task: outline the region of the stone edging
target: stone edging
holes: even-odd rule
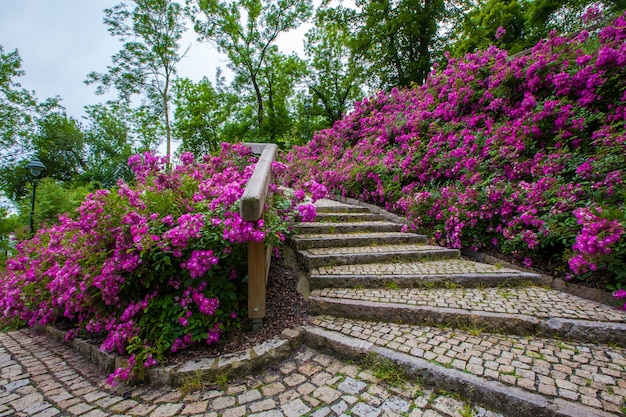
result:
[[[308,326],[305,329],[305,342],[309,347],[330,353],[337,356],[354,360],[363,360],[369,355],[375,355],[391,361],[402,368],[409,377],[417,379],[430,386],[459,393],[467,400],[474,401],[488,408],[503,412],[512,417],[535,417],[539,416],[560,417],[608,417],[613,415],[590,407],[556,398],[548,398],[528,392],[516,387],[509,386],[497,381],[489,380],[454,369],[438,366],[422,359],[375,345],[370,342],[354,338],[335,332]]]
[[[217,357],[188,361],[181,364],[152,368],[147,371],[147,376],[152,386],[164,386],[179,387],[189,378],[200,378],[205,381],[213,381],[217,375],[243,376],[253,371],[285,359],[301,346],[304,340],[304,332],[301,327],[293,329],[286,329],[278,336],[242,351]],[[35,329],[45,333],[54,339],[71,347],[76,351],[88,358],[106,372],[113,372],[116,368],[125,366],[127,362],[126,358],[116,354],[103,352],[95,345],[81,338],[65,341],[66,332],[50,326],[36,326]]]

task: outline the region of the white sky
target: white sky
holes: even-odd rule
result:
[[[106,97],[95,95],[95,86],[83,84],[87,74],[92,71],[104,72],[111,63],[111,56],[121,48],[122,44],[109,34],[103,20],[103,9],[115,6],[121,0],[0,0],[0,41],[5,53],[18,49],[25,75],[16,79],[23,87],[36,92],[36,97],[41,101],[49,97],[60,96],[68,114],[76,118],[83,117],[83,106],[106,101]],[[225,70],[226,62],[209,43],[197,43],[195,34],[188,22],[189,30],[181,44],[182,50],[189,45],[193,45],[187,55],[177,67],[178,75],[197,81],[206,75],[213,83],[216,69],[219,65]],[[284,53],[295,51],[302,56],[305,29],[294,33],[282,34],[277,43]]]

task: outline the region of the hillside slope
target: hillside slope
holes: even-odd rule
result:
[[[606,27],[594,33],[582,32],[573,39],[557,36],[539,42],[527,56],[507,57],[507,52],[494,47],[459,59],[449,59],[446,65],[434,69],[423,86],[380,93],[356,104],[354,111],[328,129],[317,133],[308,145],[294,148],[283,157],[290,166],[285,181],[290,184],[318,181],[333,194],[358,198],[406,215],[412,228],[428,233],[436,242],[455,249],[463,246],[510,254],[529,266],[537,262],[551,265],[555,274],[600,279],[603,285],[626,284],[625,190],[626,170],[626,21],[625,14]]]

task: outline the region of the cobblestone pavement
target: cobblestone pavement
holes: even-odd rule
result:
[[[230,382],[225,389],[205,387],[186,395],[178,389],[137,386],[129,391],[120,391],[105,384],[106,374],[80,354],[36,331],[29,329],[0,334],[0,416],[71,416],[98,417],[126,415],[160,417],[176,416],[239,417],[243,416],[266,417],[330,416],[387,417],[403,416],[416,417],[457,417],[472,410],[477,416],[492,417],[502,416],[452,396],[426,389],[414,382],[391,385],[382,382],[372,371],[304,347],[291,358],[260,374]],[[199,380],[187,383],[189,388],[198,387]]]
[[[327,288],[316,291],[315,296],[383,303],[390,303],[417,306],[423,306],[469,310],[476,312],[488,312],[512,314],[522,314],[540,318],[553,318],[553,317],[601,322],[609,322],[626,323],[626,312],[601,304],[558,291],[540,287],[515,287],[511,288],[455,288],[451,289],[439,288],[404,289],[400,291],[396,290],[380,288],[376,289],[353,289]]]
[[[441,366],[457,369],[464,372],[549,397],[557,397],[620,415],[626,410],[626,349],[599,344],[565,342],[555,339],[481,333],[479,329],[462,330],[354,320],[329,316],[317,316],[313,321],[314,325],[419,358]]]

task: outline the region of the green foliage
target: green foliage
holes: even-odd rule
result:
[[[306,34],[305,48],[309,59],[308,64],[311,69],[308,82],[310,91],[314,94],[313,99],[313,113],[320,113],[325,117],[326,127],[330,127],[333,123],[341,118],[355,101],[363,96],[362,86],[366,76],[363,62],[350,47],[354,39],[349,23],[356,18],[356,11],[339,7],[334,9],[319,9],[316,14],[315,21],[316,25]]]
[[[197,155],[213,154],[217,151],[222,140],[222,133],[229,118],[228,94],[216,90],[205,76],[200,82],[196,83],[187,78],[177,79],[174,85],[175,98],[174,103],[176,108],[173,129],[174,136],[182,141],[178,152],[192,152]]]
[[[197,0],[192,11],[195,29],[201,38],[212,42],[220,52],[225,53],[229,59],[228,66],[235,74],[236,83],[254,98],[256,116],[256,128],[262,131],[265,123],[269,123],[270,136],[276,137],[274,121],[265,122],[267,117],[280,117],[282,103],[271,95],[276,92],[273,66],[283,65],[284,60],[273,46],[279,34],[286,32],[297,27],[310,16],[312,8],[311,0],[273,0],[269,1],[253,0]],[[290,77],[285,74],[280,74],[281,77]]]
[[[170,123],[170,91],[176,71],[175,67],[182,57],[178,52],[181,38],[185,30],[182,5],[172,0],[134,0],[135,9],[130,10],[128,3],[121,3],[110,9],[105,9],[104,21],[112,35],[126,41],[121,50],[112,57],[113,65],[108,67],[106,73],[91,72],[86,80],[87,84],[98,83],[96,93],[103,94],[112,86],[118,91],[120,98],[127,101],[134,95],[141,94],[150,102],[155,121],[160,121],[164,126],[166,138],[167,155],[170,155],[171,140]]]
[[[626,6],[626,0],[608,0],[604,1],[580,0],[532,0],[528,1],[516,0],[488,0],[478,2],[463,16],[457,30],[452,31],[450,48],[456,56],[461,56],[466,53],[485,49],[493,44],[512,53],[516,53],[534,46],[540,39],[549,37],[551,30],[564,36],[597,23],[584,17],[589,7],[595,7],[608,19],[616,17]],[[497,36],[499,26],[505,31]]]
[[[13,232],[20,225],[19,217],[15,214],[9,214],[7,209],[3,208],[0,208],[0,270],[3,270],[6,259],[14,253],[14,247],[15,243],[14,239]]]
[[[38,181],[36,193],[36,201],[34,222],[37,228],[54,223],[58,220],[58,216],[64,214],[71,216],[75,216],[75,211],[81,204],[89,193],[93,191],[93,187],[88,184],[78,186],[66,185],[52,178],[45,178]],[[32,184],[28,184],[27,188],[28,192],[28,196],[19,201],[18,207],[19,211],[19,221],[22,227],[27,227],[29,222],[32,198]]]
[[[143,138],[138,137],[136,125],[137,113],[122,103],[106,103],[86,107],[88,125],[84,129],[86,153],[85,157],[86,169],[80,176],[80,183],[94,182],[102,188],[111,188],[116,185],[118,178],[128,181],[132,180],[132,173],[127,164],[128,158],[137,150],[151,150],[150,141],[146,142]]]
[[[521,4],[518,0],[489,0],[465,14],[461,28],[456,31],[457,40],[454,45],[454,51],[456,55],[460,55],[477,50],[484,50],[492,44],[508,50],[512,53],[519,52],[528,47],[526,23]],[[507,32],[500,38],[495,37],[499,27],[503,28]]]
[[[406,0],[381,0],[375,1],[357,0],[356,5],[362,9],[359,17],[362,22],[353,45],[355,52],[364,57],[368,64],[368,73],[382,89],[397,86],[408,86],[412,83],[422,84],[432,67],[432,50],[438,38],[438,30],[445,13],[445,2],[441,0],[432,0],[421,2]]]
[[[0,45],[0,169],[4,169],[10,165],[24,153],[23,138],[27,136],[32,128],[33,112],[36,106],[36,102],[33,93],[21,87],[15,79],[25,74],[21,67],[21,59],[17,50],[5,54],[2,45]]]

